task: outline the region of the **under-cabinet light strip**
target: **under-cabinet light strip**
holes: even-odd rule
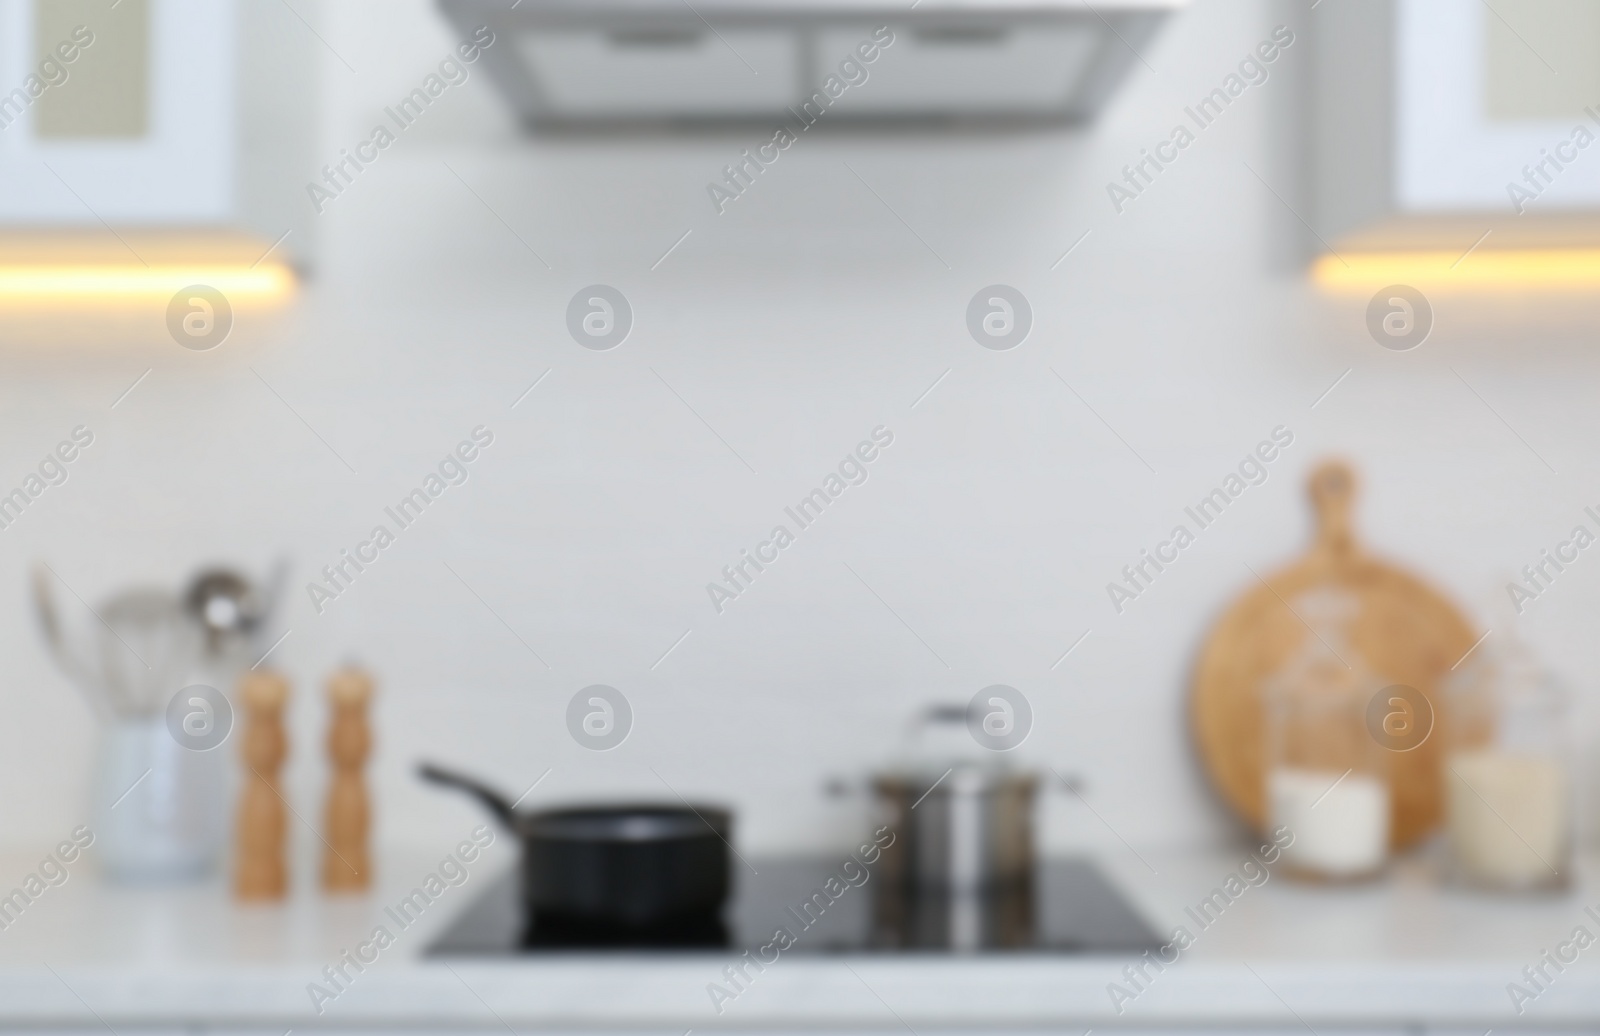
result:
[[[230,298],[270,299],[288,294],[296,280],[290,269],[280,263],[269,262],[252,267],[241,264],[138,265],[134,264],[0,264],[0,302],[12,304],[70,298],[87,300],[169,296],[191,285],[208,285]]]
[[[1408,251],[1326,254],[1318,258],[1311,269],[1314,282],[1325,289],[1372,291],[1389,284],[1427,285],[1435,289],[1544,288],[1567,290],[1600,287],[1600,248],[1543,248],[1539,249],[1478,249],[1464,253],[1453,251]]]

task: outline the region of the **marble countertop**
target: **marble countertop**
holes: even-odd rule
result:
[[[1585,956],[1600,957],[1600,947],[1559,951],[1579,956],[1537,990],[1520,974],[1582,926],[1599,937],[1600,863],[1586,858],[1571,892],[1520,898],[1475,895],[1442,887],[1426,862],[1402,862],[1382,881],[1349,888],[1299,886],[1275,875],[1198,922],[1192,910],[1239,869],[1245,853],[1147,854],[1101,862],[1159,932],[1186,926],[1193,944],[1161,972],[1147,965],[1137,985],[1124,974],[1129,958],[1018,953],[977,957],[873,954],[781,957],[717,1010],[707,986],[721,983],[730,954],[573,954],[512,961],[425,958],[422,951],[492,878],[512,864],[513,847],[502,839],[406,928],[386,911],[437,867],[428,853],[386,852],[372,893],[330,898],[308,888],[273,906],[239,906],[221,881],[167,888],[113,887],[82,864],[13,915],[0,933],[0,1024],[24,1026],[306,1028],[359,1026],[721,1029],[795,1027],[1145,1027],[1175,1025],[1335,1025],[1394,1031],[1410,1026],[1549,1026],[1600,1023],[1600,973]],[[323,975],[380,926],[393,936],[375,960],[337,987]],[[38,866],[33,856],[3,855],[0,873],[19,883]],[[1507,987],[1514,981],[1536,994],[1518,1012]],[[313,1005],[313,983],[334,995]]]

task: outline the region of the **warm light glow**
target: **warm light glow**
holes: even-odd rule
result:
[[[1600,288],[1600,248],[1550,248],[1546,249],[1485,249],[1472,251],[1463,258],[1461,252],[1425,251],[1324,254],[1315,262],[1312,272],[1314,281],[1324,289],[1370,291],[1392,284],[1426,285],[1437,290],[1462,289],[1479,290],[1498,287],[1566,290]]]
[[[156,264],[62,263],[0,264],[0,304],[11,306],[35,302],[47,304],[65,299],[118,301],[136,298],[168,298],[186,286],[202,284],[215,288],[231,300],[274,300],[289,293],[296,279],[285,265],[271,261],[252,267],[241,264]]]

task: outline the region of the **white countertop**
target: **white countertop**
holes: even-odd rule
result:
[[[1600,1022],[1600,972],[1581,956],[1518,1018],[1506,985],[1581,924],[1600,934],[1582,906],[1600,903],[1600,860],[1585,860],[1576,890],[1560,896],[1498,899],[1442,889],[1422,862],[1402,862],[1385,881],[1352,888],[1312,888],[1277,877],[1244,893],[1204,932],[1184,912],[1239,864],[1229,855],[1146,854],[1156,874],[1131,857],[1101,862],[1159,931],[1183,923],[1198,934],[1194,946],[1119,1015],[1107,991],[1126,959],[1038,955],[781,957],[718,1015],[707,992],[727,960],[718,954],[548,956],[507,962],[425,959],[424,946],[512,860],[508,842],[490,848],[465,884],[446,893],[317,1016],[306,987],[380,923],[399,927],[382,912],[432,868],[428,854],[383,854],[378,889],[371,895],[329,898],[306,889],[279,906],[238,907],[220,882],[164,889],[112,887],[80,864],[63,885],[49,889],[0,934],[0,1025],[289,1027],[372,1026],[689,1028],[1055,1026],[1273,1025],[1452,1026],[1550,1025]],[[23,876],[36,864],[30,856],[2,856],[0,873]]]

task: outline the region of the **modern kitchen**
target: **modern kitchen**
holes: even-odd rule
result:
[[[1579,1034],[1600,1028],[1600,719],[1596,707],[1600,519],[1600,355],[1600,7],[1578,0],[115,0],[0,0],[0,629],[16,672],[0,691],[0,1035],[913,1033]]]

